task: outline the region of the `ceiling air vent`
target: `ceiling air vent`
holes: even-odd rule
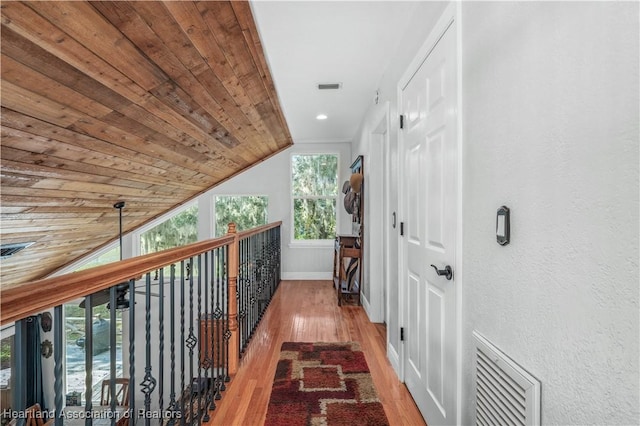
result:
[[[2,244],[0,247],[0,259],[7,258],[28,247],[35,242],[28,242],[26,243],[22,243]]]
[[[318,85],[318,89],[321,90],[336,90],[341,88],[341,83],[321,83],[319,84]]]

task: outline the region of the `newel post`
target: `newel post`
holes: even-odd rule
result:
[[[239,339],[237,307],[237,281],[239,266],[239,240],[235,223],[229,223],[228,228],[228,234],[233,234],[235,238],[233,242],[229,247],[228,262],[228,291],[229,313],[229,329],[231,336],[228,343],[229,347],[229,374],[233,375],[237,372],[239,356]]]

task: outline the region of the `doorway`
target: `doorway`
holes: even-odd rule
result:
[[[456,5],[448,7],[399,85],[399,106],[403,119],[400,154],[402,193],[401,201],[403,229],[401,248],[401,274],[404,340],[402,359],[404,380],[426,421],[430,424],[454,425],[458,423],[460,397],[459,392],[459,343],[460,327],[458,266],[460,221],[459,206],[461,196],[458,172],[460,154],[458,124],[458,92],[459,86]]]
[[[370,262],[368,266],[371,291],[369,300],[368,313],[371,321],[387,324],[389,317],[388,295],[391,280],[390,276],[397,276],[397,266],[390,263],[390,257],[395,246],[390,243],[391,223],[389,219],[389,198],[388,191],[390,179],[389,170],[389,137],[388,133],[389,123],[389,110],[388,103],[381,108],[377,118],[372,121],[373,129],[370,135],[370,146],[369,191],[370,206],[381,206],[381,208],[369,209],[369,219],[368,250]]]

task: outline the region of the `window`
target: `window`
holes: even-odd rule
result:
[[[338,197],[338,156],[333,154],[292,155],[292,186],[293,208],[293,235],[294,241],[324,240],[333,239],[336,232],[336,217]]]
[[[170,218],[164,222],[145,232],[140,236],[141,254],[146,254],[160,251],[193,243],[197,241],[198,213],[198,206],[194,205]]]
[[[76,269],[76,271],[87,269],[98,266],[110,263],[120,261],[120,248],[118,244],[115,247],[108,251],[94,258]]]
[[[65,327],[65,367],[67,404],[74,405],[84,404],[86,400],[85,389],[85,351],[84,347],[85,335],[85,309],[79,306],[83,299],[79,299],[63,305],[63,311]],[[110,344],[108,331],[110,327],[110,312],[106,307],[106,301],[102,304],[94,307],[92,312],[94,341],[93,356],[92,398],[94,403],[99,403],[102,380],[108,378],[110,373]],[[75,271],[78,271],[118,261],[120,260],[120,247],[117,242],[114,247],[78,267]],[[116,377],[122,377],[122,312],[116,310]],[[79,404],[74,404],[74,400]]]
[[[234,222],[238,231],[241,231],[267,224],[268,218],[268,197],[264,196],[216,196],[215,201],[215,215],[216,219],[215,228],[215,236],[220,237],[227,233],[229,223]]]

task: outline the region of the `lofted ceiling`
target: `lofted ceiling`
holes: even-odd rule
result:
[[[0,261],[0,289],[47,276],[71,262],[117,239],[118,213],[112,204],[124,199],[124,232],[133,230],[295,143],[352,141],[416,4],[402,1],[183,1],[49,1],[33,2],[1,1],[1,44],[0,237],[2,244],[33,242],[27,249]],[[341,90],[318,91],[317,83],[341,83]],[[323,112],[329,119],[320,122],[314,117]]]
[[[280,107],[249,4],[245,2],[199,1],[1,2],[1,38],[1,149],[0,236],[2,244],[32,242],[31,247],[1,261],[1,288],[43,277],[77,258],[115,239],[118,228],[118,212],[112,204],[125,199],[124,230],[128,232],[291,145],[292,139]]]

